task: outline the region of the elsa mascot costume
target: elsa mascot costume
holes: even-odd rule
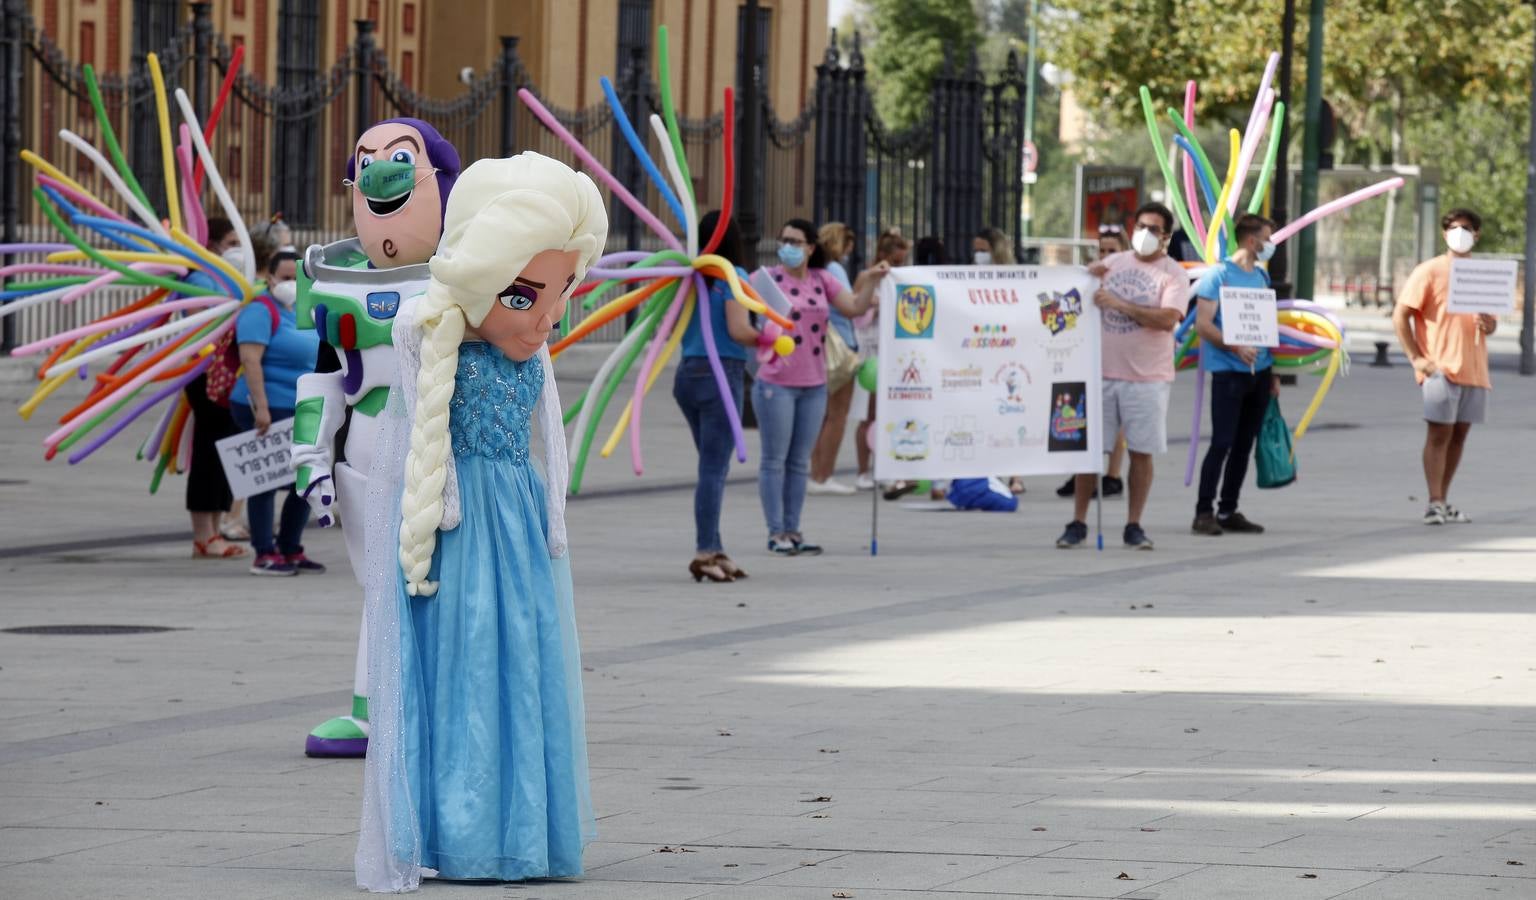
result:
[[[366,764],[364,808],[355,866],[358,886],[378,893],[414,890],[422,878],[517,880],[581,875],[583,847],[595,836],[587,772],[580,666],[564,520],[568,467],[561,412],[546,341],[571,294],[603,249],[608,225],[600,194],[589,178],[554,160],[528,151],[512,158],[480,160],[463,171],[448,201],[441,240],[425,293],[404,303],[392,327],[402,373],[384,414],[387,425],[369,479],[366,598],[370,632],[373,733]],[[536,417],[544,459],[533,452]]]

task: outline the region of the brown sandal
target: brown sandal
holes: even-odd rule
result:
[[[717,556],[707,559],[695,559],[690,563],[689,571],[696,583],[702,582],[706,579],[712,582],[719,583],[730,582],[735,579],[719,564]]]
[[[739,580],[749,578],[748,574],[737,566],[728,556],[723,553],[718,553],[713,558],[713,563],[723,571],[733,580]]]
[[[192,558],[197,559],[230,559],[243,557],[248,555],[245,548],[232,544],[226,539],[221,536],[217,536],[205,542],[200,542],[194,539]],[[223,545],[223,550],[215,549],[219,544]]]

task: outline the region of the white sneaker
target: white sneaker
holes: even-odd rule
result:
[[[1471,518],[1455,507],[1446,503],[1442,510],[1445,522],[1451,524],[1467,524],[1472,522]]]
[[[857,492],[855,488],[837,481],[831,477],[825,481],[819,482],[813,479],[808,481],[806,493],[814,495],[834,495],[843,496],[852,495]]]
[[[862,472],[858,474],[855,483],[856,490],[865,491],[873,490],[876,485],[871,473]]]
[[[1443,525],[1447,523],[1446,510],[1444,504],[1432,503],[1427,507],[1422,520],[1424,525]]]

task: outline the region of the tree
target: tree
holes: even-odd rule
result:
[[[940,73],[947,55],[956,68],[963,68],[980,46],[979,22],[972,0],[865,0],[866,19],[875,32],[868,56],[877,109],[888,128],[902,128],[920,121],[929,108],[933,80]]]
[[[1485,249],[1516,250],[1521,239],[1524,131],[1511,125],[1514,119],[1524,120],[1531,74],[1532,6],[1518,0],[1328,0],[1324,92],[1338,119],[1335,155],[1339,163],[1416,164],[1439,169],[1445,179],[1441,194],[1450,205],[1472,195],[1483,198],[1482,211],[1511,230],[1484,236]],[[1199,81],[1198,115],[1203,122],[1243,126],[1267,55],[1279,47],[1283,0],[1230,4],[1218,0],[1055,0],[1042,20],[1052,61],[1075,74],[1079,97],[1100,99],[1098,111],[1115,128],[1145,134],[1137,88],[1147,83],[1159,114],[1169,106],[1181,107],[1185,79]],[[1299,136],[1305,63],[1306,3],[1298,0],[1300,9],[1291,126]],[[1224,147],[1206,145],[1218,167],[1225,163]]]

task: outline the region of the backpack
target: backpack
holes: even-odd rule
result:
[[[220,340],[213,352],[213,360],[206,372],[206,394],[211,401],[227,409],[230,404],[230,397],[240,373],[241,366],[235,328],[231,328]],[[276,305],[271,298],[263,294],[254,299],[266,306],[271,318],[272,334],[276,335],[280,325],[280,315]]]

